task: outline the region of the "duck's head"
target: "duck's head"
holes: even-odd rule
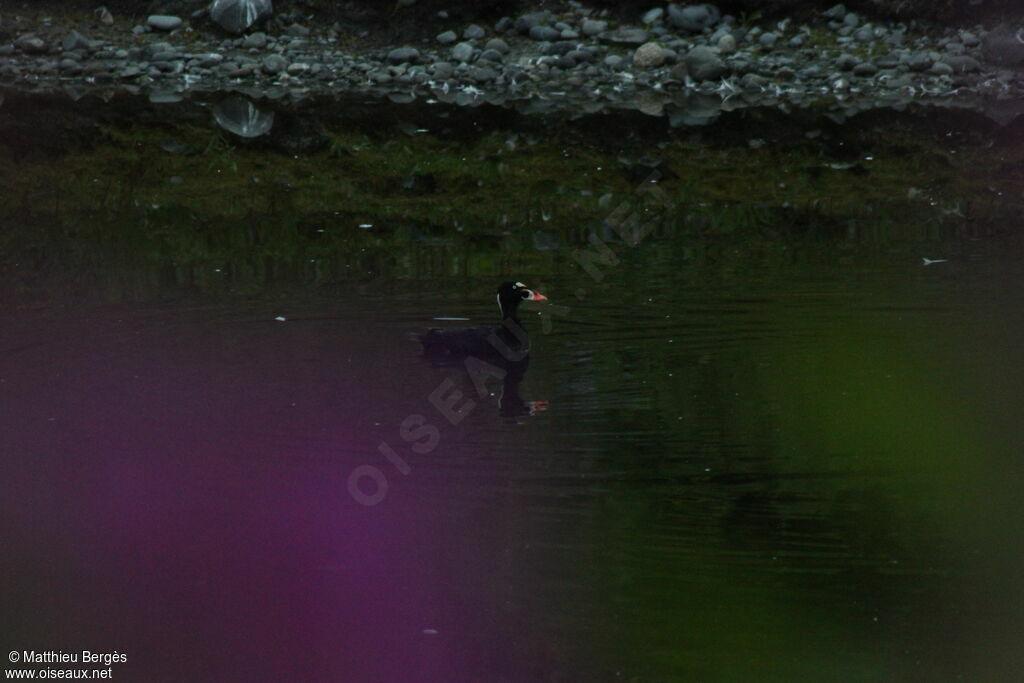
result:
[[[521,282],[509,282],[502,283],[498,288],[497,293],[497,301],[503,318],[514,316],[519,305],[523,301],[548,301],[547,297],[535,290],[529,288]]]

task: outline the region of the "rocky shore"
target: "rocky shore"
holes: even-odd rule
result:
[[[174,100],[195,92],[239,91],[270,98],[365,92],[401,100],[421,98],[465,104],[514,102],[532,108],[595,111],[603,107],[634,107],[654,115],[666,113],[693,124],[716,109],[785,104],[808,107],[820,103],[862,108],[920,101],[950,103],[994,101],[1015,113],[1024,99],[1024,31],[1018,27],[952,27],[871,19],[838,4],[801,23],[790,19],[765,21],[729,16],[712,4],[656,6],[625,22],[605,11],[570,2],[556,11],[543,9],[483,24],[458,22],[442,10],[435,15],[436,35],[410,43],[383,45],[340,24],[321,25],[299,11],[281,12],[237,37],[216,28],[203,8],[189,15],[117,16],[103,8],[83,14],[5,13],[0,17],[0,85],[25,90],[67,90],[73,93],[114,89],[148,94],[152,99]]]

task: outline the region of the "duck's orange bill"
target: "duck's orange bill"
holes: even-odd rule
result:
[[[535,301],[548,301],[548,298],[546,296],[535,290],[531,290],[532,295],[530,300]]]

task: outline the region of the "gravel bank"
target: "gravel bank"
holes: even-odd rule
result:
[[[296,12],[280,14],[236,37],[217,31],[202,10],[191,16],[153,15],[141,21],[104,12],[65,15],[5,14],[0,19],[0,86],[78,92],[115,89],[148,94],[152,99],[180,100],[192,92],[236,91],[273,98],[363,92],[397,100],[423,98],[469,105],[485,102],[543,109],[564,108],[595,111],[605,107],[633,107],[650,114],[675,116],[683,123],[699,123],[720,109],[755,105],[832,106],[864,108],[918,101],[946,101],[953,105],[985,102],[1014,113],[1024,98],[1024,45],[1015,26],[955,28],[870,20],[837,4],[809,21],[742,22],[709,4],[654,6],[631,22],[618,22],[606,11],[576,5],[558,14],[545,9],[500,19],[492,24],[461,24],[439,13],[436,36],[415,43],[368,47],[341,24],[319,25]]]

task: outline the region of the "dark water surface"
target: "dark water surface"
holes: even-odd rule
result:
[[[582,178],[565,193],[539,186],[566,181],[561,169],[535,168],[537,186],[510,181],[487,190],[445,189],[444,155],[467,155],[456,175],[491,179],[494,165],[462,138],[431,143],[441,162],[418,161],[401,131],[369,137],[366,150],[408,156],[396,186],[385,176],[297,177],[283,210],[261,190],[243,211],[228,175],[251,173],[246,164],[337,159],[321,146],[289,150],[229,138],[192,156],[174,151],[215,130],[207,118],[168,114],[168,129],[106,119],[91,106],[107,137],[74,142],[39,158],[8,141],[0,353],[3,644],[10,650],[117,651],[129,657],[113,671],[116,680],[553,681],[1013,681],[1021,668],[1021,515],[1024,262],[1018,197],[973,198],[967,169],[946,183],[894,171],[868,185],[883,198],[821,196],[832,208],[808,213],[786,197],[743,200],[779,178],[742,174],[733,197],[693,196],[701,179],[681,170],[661,184],[677,204],[651,218],[653,232],[633,246],[604,234],[619,260],[594,279],[572,257],[600,227],[564,203],[570,193],[609,215],[635,183],[614,130],[588,133],[584,146],[620,170],[613,181]],[[519,387],[491,380],[482,398],[464,370],[427,363],[408,336],[444,318],[494,319],[494,286],[503,279],[519,279],[545,292],[554,306],[528,312],[534,355]],[[484,111],[452,114],[503,143],[513,134],[555,137],[601,123],[537,122]],[[127,146],[139,145],[140,170],[88,176]],[[895,113],[877,123],[931,141],[926,122]],[[402,436],[426,422],[437,428],[437,447],[420,453]],[[455,390],[466,415],[453,425],[434,404]],[[703,129],[684,133],[705,156],[725,154]],[[194,164],[145,183],[162,155]],[[458,195],[484,207],[432,222]],[[664,127],[644,139],[683,145]],[[398,121],[394,106],[359,115]],[[289,112],[291,131],[317,128]],[[907,207],[909,189],[935,197]],[[198,185],[231,193],[207,201]],[[486,221],[488,203],[507,213]],[[45,175],[53,185],[18,185]],[[751,123],[723,124],[723,136]]]

